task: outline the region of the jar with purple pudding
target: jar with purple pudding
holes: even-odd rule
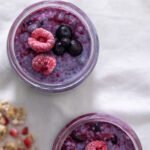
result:
[[[11,28],[9,33],[7,45],[8,55],[11,65],[22,79],[31,85],[35,87],[53,92],[58,92],[65,91],[71,89],[75,87],[85,79],[91,72],[95,66],[98,58],[99,50],[99,42],[96,30],[92,23],[86,14],[80,9],[74,5],[70,3],[62,1],[55,1],[51,0],[49,1],[43,1],[32,5],[25,9],[17,18],[13,24]]]
[[[87,114],[79,117],[70,122],[58,135],[54,143],[52,150],[142,150],[142,147],[140,142],[139,139],[136,134],[127,124],[120,120],[109,115],[104,114],[90,113],[92,114]]]

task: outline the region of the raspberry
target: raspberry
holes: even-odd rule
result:
[[[28,38],[28,43],[31,48],[38,53],[45,52],[49,51],[50,50],[54,47],[55,41],[55,39],[52,33],[42,28],[38,28],[36,29],[32,32],[31,37]]]
[[[17,129],[13,128],[10,130],[10,135],[15,138],[18,137],[19,133]]]
[[[4,125],[8,125],[9,121],[8,121],[7,117],[6,117],[0,113],[0,124]]]
[[[28,127],[24,127],[22,130],[22,134],[25,135],[26,135],[30,132],[29,131]]]
[[[41,54],[42,55],[37,55],[32,61],[32,66],[35,71],[42,73],[47,76],[51,73],[52,73],[56,66],[56,59],[54,57],[48,56]]]
[[[23,142],[25,143],[23,144],[27,147],[25,148],[29,148],[28,149],[32,147],[34,141],[32,135],[30,135],[26,137]]]
[[[9,123],[9,121],[7,117],[5,116],[4,115],[5,121],[5,125],[8,125]]]
[[[95,141],[91,142],[87,145],[85,150],[107,150],[107,146],[105,142],[101,141]]]

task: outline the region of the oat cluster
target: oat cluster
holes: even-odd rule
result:
[[[0,100],[0,150],[35,150],[34,144],[34,140],[33,136],[30,132],[28,127],[26,125],[26,121],[27,115],[25,110],[21,107],[17,107],[7,102],[1,102]]]

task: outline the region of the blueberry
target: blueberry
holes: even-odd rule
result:
[[[55,46],[53,50],[54,54],[60,56],[64,54],[65,53],[65,49],[62,44],[61,42],[56,42]]]
[[[100,132],[101,130],[101,126],[100,122],[95,123],[92,127],[92,130],[95,132]]]
[[[80,132],[73,131],[71,135],[72,137],[75,141],[82,142],[86,140],[87,138],[86,134],[78,133]]]
[[[116,135],[115,135],[111,138],[111,142],[116,145],[118,143],[118,139]]]
[[[62,38],[61,41],[62,45],[67,48],[68,47],[70,46],[71,40],[68,38]]]
[[[72,40],[69,48],[68,47],[68,52],[71,56],[75,57],[81,54],[83,50],[82,44],[77,40]]]
[[[62,25],[57,29],[56,34],[57,38],[61,39],[62,38],[66,37],[67,38],[71,38],[72,34],[72,31],[70,27],[66,25]]]
[[[34,24],[29,25],[27,29],[28,31],[29,32],[33,32],[37,27],[38,29],[39,25],[38,23],[34,23]]]
[[[23,32],[25,33],[20,34],[20,41],[23,43],[27,42],[29,37],[30,36],[28,32]]]

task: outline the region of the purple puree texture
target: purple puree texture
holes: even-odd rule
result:
[[[74,129],[66,139],[61,149],[64,150],[85,150],[85,149],[88,144],[89,143],[93,141],[97,141],[97,140],[106,142],[107,146],[107,150],[135,150],[133,143],[129,137],[126,133],[116,126],[110,123],[102,122],[91,122],[87,123],[80,125]]]
[[[59,8],[54,8],[46,7],[48,8],[43,8],[34,12],[25,18],[18,28],[15,37],[15,53],[18,61],[24,72],[29,76],[37,80],[45,83],[60,84],[67,81],[71,79],[81,71],[84,67],[88,60],[90,54],[91,46],[91,42],[89,34],[85,26],[79,18],[70,12],[63,10]],[[73,36],[80,41],[83,47],[83,51],[81,55],[77,57],[73,57],[66,53],[62,56],[55,56],[51,50],[48,54],[53,55],[57,60],[57,66],[53,72],[49,76],[45,76],[39,73],[38,73],[32,69],[32,60],[36,55],[36,53],[31,49],[30,48],[27,41],[31,34],[33,30],[40,27],[45,29],[51,32],[55,35],[56,31],[61,24],[65,24],[70,26],[72,28],[73,32]]]

